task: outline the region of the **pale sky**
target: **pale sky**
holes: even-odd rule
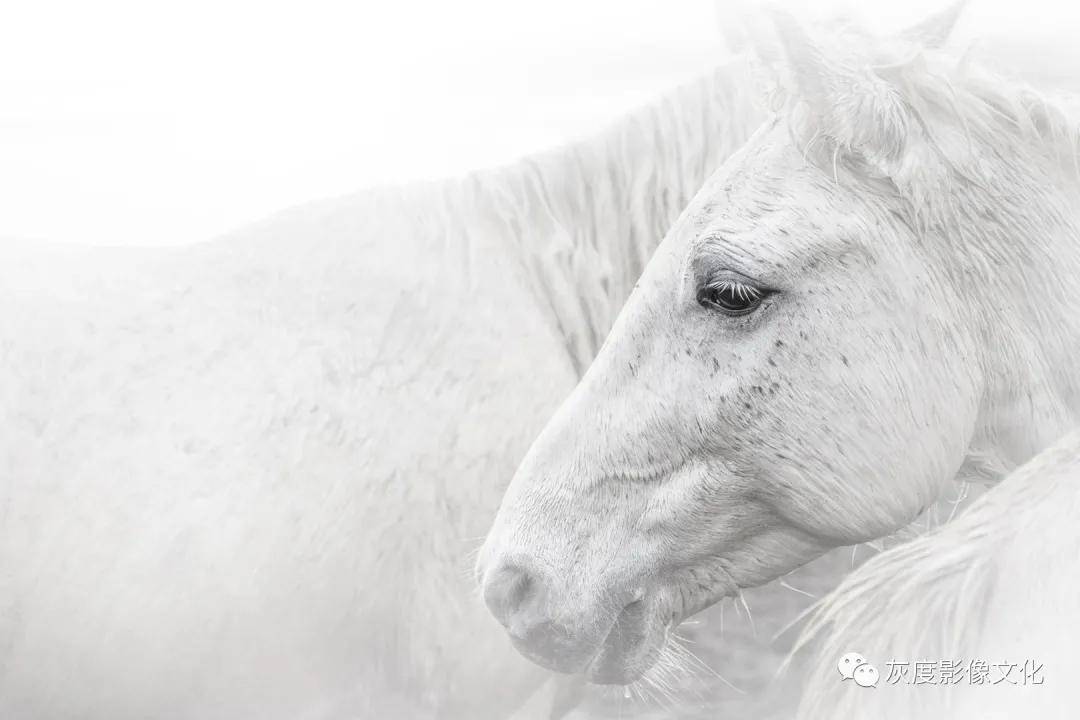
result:
[[[732,11],[714,9],[713,0],[420,0],[352,1],[194,0],[168,3],[141,0],[0,0],[0,237],[97,244],[171,244],[206,240],[290,205],[383,183],[445,176],[502,163],[589,132],[724,57],[717,21]],[[1075,35],[1080,29],[1074,4],[1050,0],[972,0],[963,28],[965,34],[1003,33]],[[934,0],[884,1],[858,3],[859,12],[882,29],[904,26],[942,5]],[[797,12],[822,15],[844,4],[831,1],[791,4]]]

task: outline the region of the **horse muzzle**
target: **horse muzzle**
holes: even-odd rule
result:
[[[583,604],[570,602],[566,594],[540,573],[528,570],[519,564],[501,564],[483,574],[483,596],[490,611],[506,629],[515,648],[524,656],[538,665],[557,672],[583,674],[591,682],[603,684],[626,684],[636,679],[652,665],[666,638],[667,623],[660,622],[656,598],[647,596],[643,589],[621,592],[609,589],[594,596],[604,599],[586,611]]]

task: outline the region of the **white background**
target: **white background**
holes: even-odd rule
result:
[[[693,76],[724,55],[720,25],[736,16],[735,4],[702,0],[384,0],[377,2],[206,0],[166,3],[143,0],[0,0],[0,237],[100,244],[169,244],[202,241],[289,205],[384,183],[445,176],[500,163],[586,133],[668,87]],[[1000,34],[1068,38],[1080,32],[1077,4],[1042,0],[971,0],[960,38]],[[899,28],[942,6],[937,0],[886,2],[858,3],[858,13],[880,29]],[[827,15],[843,5],[833,1],[791,5],[801,15]]]

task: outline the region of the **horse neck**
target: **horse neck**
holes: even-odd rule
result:
[[[591,361],[651,255],[673,221],[720,163],[745,141],[763,118],[745,61],[733,60],[694,82],[673,91],[654,104],[637,111],[594,138],[527,159],[511,167],[471,179],[482,191],[517,243],[516,252],[524,264],[538,300],[553,322],[580,377]]]
[[[969,299],[982,340],[984,392],[978,426],[963,474],[993,483],[1080,424],[1080,378],[1074,370],[1080,353],[1080,214],[1075,210],[1080,191],[1075,175],[1055,183],[1044,175],[1035,179],[1045,189],[1018,199],[1012,207],[994,206],[993,213],[1013,216],[1007,233],[1000,224],[984,237],[977,259],[984,273]]]

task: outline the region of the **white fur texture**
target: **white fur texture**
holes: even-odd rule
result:
[[[371,192],[291,210],[228,238],[187,248],[151,250],[11,247],[0,270],[0,718],[214,718],[503,717],[539,683],[542,674],[514,653],[475,597],[469,559],[528,443],[580,375],[662,233],[707,176],[761,118],[739,64],[734,64],[666,96],[593,139],[460,180]]]
[[[975,474],[994,482],[1080,423],[1080,379],[1074,369],[1080,346],[1080,201],[1076,118],[1034,91],[986,72],[969,59],[912,41],[912,37],[874,38],[851,26],[817,38],[786,15],[776,16],[774,40],[761,39],[761,59],[779,72],[772,120],[708,181],[658,249],[591,368],[531,448],[511,484],[480,560],[490,577],[507,565],[526,568],[540,598],[527,610],[559,643],[519,641],[539,661],[604,682],[632,682],[656,663],[673,623],[724,597],[778,577],[829,548],[879,538],[911,522],[953,480]],[[744,282],[765,299],[756,311],[733,318],[701,303],[702,290],[722,282]]]
[[[1080,697],[1075,680],[1080,669],[1074,632],[1080,620],[1080,592],[1075,577],[1080,548],[1076,519],[1080,511],[1080,430],[1075,430],[1033,458],[973,504],[965,513],[937,530],[873,558],[851,575],[825,600],[823,608],[804,632],[803,643],[822,638],[798,715],[805,719],[847,718],[881,720],[944,717],[967,720],[1027,717],[1074,718]],[[1009,681],[978,685],[965,676],[955,684],[913,684],[913,665],[916,660],[1000,663],[1016,663]],[[903,681],[880,682],[876,692],[861,692],[837,681],[833,665],[840,654],[856,647],[884,672],[888,660],[911,663]],[[1026,660],[1040,665],[1041,671],[1026,683],[1021,669]],[[991,680],[1006,673],[998,668]]]

